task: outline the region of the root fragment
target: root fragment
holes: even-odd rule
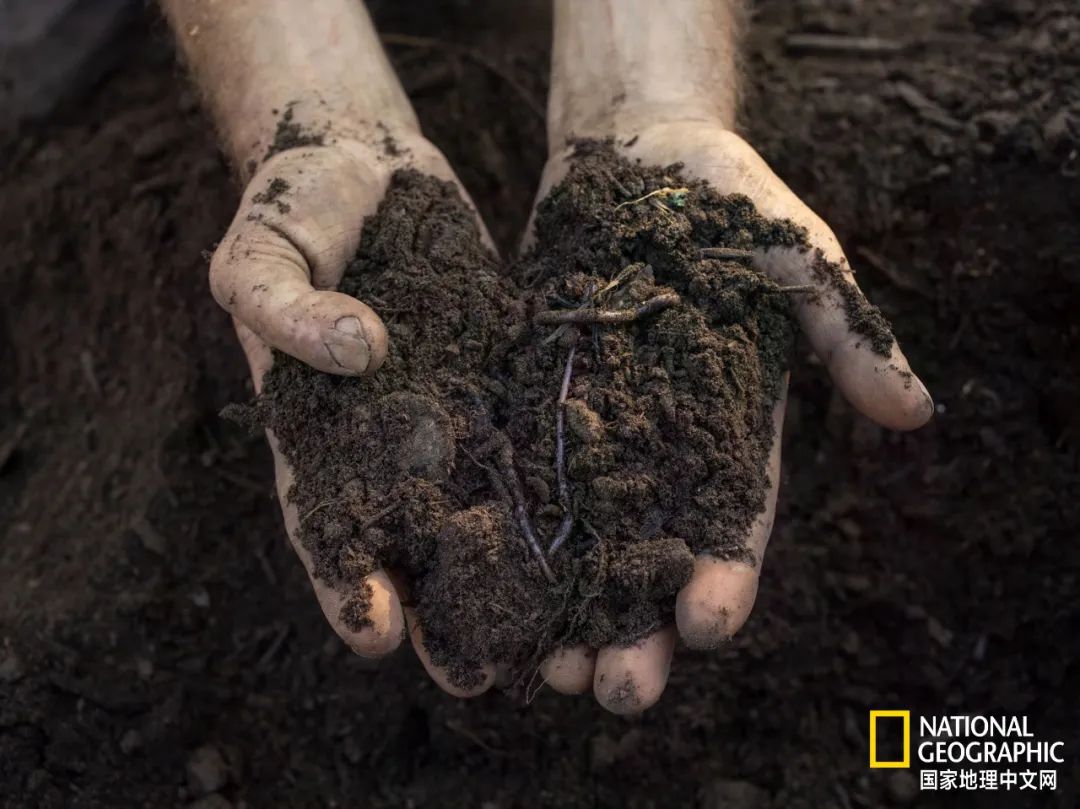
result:
[[[702,248],[699,254],[701,259],[730,260],[743,260],[748,261],[753,259],[754,255],[754,251],[734,248],[712,247],[710,248]]]
[[[513,462],[513,452],[508,440],[502,444],[499,452],[498,461],[514,503],[514,515],[518,522],[530,551],[538,563],[544,576],[550,583],[554,584],[556,579],[548,563],[527,510],[524,494],[518,474]]]
[[[399,500],[382,509],[370,517],[360,526],[359,531],[361,535],[384,518],[395,512],[405,504],[405,500]]]
[[[613,209],[617,211],[624,207],[634,205],[645,201],[654,200],[658,202],[662,199],[667,200],[673,207],[681,207],[685,204],[686,196],[689,192],[689,188],[683,187],[676,188],[670,187],[664,187],[655,190],[635,199],[621,203]],[[660,206],[665,210],[669,210],[662,202]]]
[[[534,323],[538,325],[560,325],[568,323],[583,324],[611,324],[628,323],[679,304],[682,300],[677,293],[671,292],[657,295],[632,308],[613,310],[604,310],[591,307],[567,310],[550,310],[538,313],[534,318]]]
[[[556,474],[560,503],[565,514],[548,548],[547,555],[552,556],[569,537],[573,522],[571,499],[565,466],[565,410],[573,369],[573,362],[577,347],[572,345],[567,358],[560,392],[557,402],[556,431]]]

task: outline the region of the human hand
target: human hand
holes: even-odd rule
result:
[[[272,348],[289,354],[324,372],[352,376],[375,372],[387,354],[387,332],[377,314],[356,298],[334,291],[358,247],[363,219],[375,211],[396,169],[406,166],[455,182],[453,172],[437,149],[417,134],[396,134],[397,154],[389,155],[361,140],[337,140],[332,145],[295,148],[269,158],[252,178],[231,226],[211,260],[210,285],[216,300],[231,313],[258,392],[273,362]],[[356,632],[342,616],[342,608],[354,598],[356,589],[316,577],[311,554],[300,541],[298,509],[288,500],[294,474],[268,430],[275,463],[277,491],[289,540],[303,563],[327,622],[354,652],[373,659],[396,650],[407,628],[417,654],[438,686],[456,696],[471,696],[487,690],[495,679],[493,667],[484,667],[479,685],[467,690],[452,685],[443,670],[433,665],[423,645],[423,633],[408,602],[408,584],[380,569],[366,577],[360,586],[371,590],[367,625]]]
[[[356,0],[322,0],[316,10],[293,0],[231,0],[227,3],[197,3],[190,0],[160,0],[184,55],[215,120],[225,149],[242,174],[251,175],[238,212],[211,261],[211,287],[215,297],[232,315],[258,391],[273,362],[272,348],[291,355],[324,372],[355,376],[376,371],[387,353],[387,332],[376,314],[362,302],[335,290],[359,244],[363,219],[376,210],[396,169],[406,167],[457,182],[443,155],[421,136],[418,121],[383,51],[364,5]],[[370,590],[367,624],[352,614],[349,629],[340,612],[357,592],[314,576],[313,558],[299,540],[299,515],[288,497],[294,475],[271,437],[279,496],[290,541],[303,562],[328,623],[356,653],[375,658],[395,650],[407,628],[420,659],[437,683],[452,694],[466,696],[487,690],[495,677],[491,667],[483,667],[479,684],[468,692],[452,687],[425,651],[422,632],[408,604],[408,584],[379,569],[359,585]],[[279,145],[283,133],[307,142],[265,157]],[[385,148],[389,138],[397,148]]]
[[[810,285],[822,290],[819,295],[794,296],[793,310],[813,349],[848,400],[864,414],[889,429],[908,430],[922,426],[933,413],[932,400],[894,341],[888,358],[873,352],[867,338],[850,330],[842,302],[812,270],[819,249],[826,260],[842,265],[844,282],[856,285],[836,236],[823,221],[798,199],[744,140],[716,122],[682,121],[629,128],[616,142],[631,144],[620,148],[627,157],[647,165],[683,164],[686,175],[707,181],[722,194],[745,194],[764,216],[790,220],[805,228],[812,249],[772,248],[754,251],[754,265],[782,286]],[[780,469],[780,435],[786,401],[786,387],[773,412],[775,435],[768,464],[769,489],[764,510],[755,520],[745,541],[754,562],[724,561],[705,554],[697,558],[692,579],[677,595],[674,623],[626,648],[612,647],[594,650],[579,646],[558,651],[543,664],[542,673],[549,685],[563,693],[583,693],[591,688],[600,704],[617,713],[636,713],[656,703],[665,687],[677,635],[692,649],[713,649],[731,638],[745,623],[756,597],[764,553],[773,524]],[[554,155],[547,165],[537,198],[541,199],[568,171],[572,148]]]

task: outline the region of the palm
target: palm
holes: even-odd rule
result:
[[[238,335],[249,363],[257,392],[273,362],[273,347],[297,357],[318,369],[334,374],[355,375],[376,371],[387,353],[387,333],[377,314],[359,300],[335,291],[358,246],[363,220],[377,209],[394,171],[405,163],[429,174],[456,181],[452,169],[438,150],[419,136],[403,136],[397,145],[401,160],[380,153],[361,141],[339,141],[329,146],[294,149],[269,159],[252,179],[232,225],[211,262],[211,285],[216,299],[233,315]],[[398,594],[398,588],[385,571],[378,570],[363,581],[371,602],[366,627],[354,631],[341,617],[342,609],[356,594],[315,576],[313,559],[299,538],[299,514],[288,498],[294,475],[271,433],[267,435],[275,458],[276,484],[289,539],[308,572],[314,592],[329,624],[354,651],[369,658],[385,655],[398,647],[407,626],[418,654],[439,685],[458,696],[469,694],[451,686],[442,672],[433,666],[423,646],[421,630]],[[485,690],[494,678],[490,666],[475,691]]]
[[[682,164],[687,175],[705,180],[722,193],[747,195],[765,217],[788,219],[805,228],[811,246],[820,250],[828,261],[841,263],[847,282],[855,283],[838,241],[827,225],[794,195],[744,140],[720,126],[697,123],[655,125],[637,133],[626,133],[624,154],[645,164]],[[913,384],[907,361],[894,343],[890,357],[876,355],[851,331],[840,305],[826,302],[795,300],[795,314],[811,344],[848,400],[869,417],[891,429],[912,429],[922,425],[932,414],[932,401],[921,384]],[[755,600],[764,553],[773,522],[780,468],[779,436],[787,397],[785,390],[774,411],[775,438],[768,465],[770,488],[765,507],[745,538],[754,558],[754,565],[699,556],[691,582],[679,593],[676,608],[676,626],[685,643],[694,648],[712,648],[727,640],[746,621]],[[592,687],[600,703],[617,712],[638,712],[657,700],[664,687],[674,644],[674,630],[669,627],[627,649],[608,648],[597,651],[579,647],[559,651],[545,665],[545,676],[553,687],[567,693],[579,693]],[[754,264],[781,285],[815,284],[811,269],[814,252],[789,248],[755,250]],[[572,149],[548,161],[538,198],[542,197],[566,174]],[[635,694],[635,699],[627,703],[625,693]]]

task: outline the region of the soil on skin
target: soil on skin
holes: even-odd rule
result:
[[[580,142],[568,175],[538,207],[535,245],[511,275],[482,243],[475,218],[453,185],[406,169],[395,174],[377,213],[365,221],[357,256],[339,287],[383,312],[391,338],[388,359],[373,379],[352,379],[323,374],[279,354],[249,417],[272,430],[297,476],[289,495],[301,516],[300,538],[313,556],[316,575],[357,596],[343,606],[344,617],[358,629],[367,620],[362,578],[380,567],[399,571],[410,581],[433,658],[463,687],[475,683],[479,663],[497,661],[524,682],[556,644],[629,644],[672,620],[675,593],[688,581],[699,552],[756,563],[744,543],[753,520],[764,509],[769,451],[774,438],[772,412],[790,356],[794,330],[787,294],[743,262],[701,258],[701,247],[805,246],[804,234],[792,224],[762,219],[745,197],[725,197],[669,168],[638,166],[617,155],[613,143]],[[675,304],[623,324],[536,325],[537,313],[578,310],[626,311],[673,292]],[[557,412],[571,351],[563,427],[565,492],[559,489]],[[525,540],[535,534],[546,553],[539,562]],[[566,543],[551,555],[545,551],[561,529]],[[678,192],[641,199],[652,191],[673,188]]]
[[[295,102],[290,102],[280,114],[274,137],[263,159],[265,160],[282,151],[309,146],[319,146],[324,144],[326,138],[323,133],[308,131],[298,122],[294,120],[295,112]]]
[[[1080,290],[1080,65],[1080,12],[1068,0],[940,2],[760,0],[746,35],[744,133],[783,179],[835,229],[867,294],[893,322],[898,339],[939,406],[930,426],[896,435],[867,422],[845,403],[803,341],[797,341],[785,424],[780,498],[754,614],[728,647],[709,654],[678,649],[659,705],[635,721],[609,715],[588,696],[570,699],[541,688],[527,708],[495,691],[469,702],[443,695],[407,648],[377,663],[349,654],[325,621],[302,566],[284,536],[266,442],[219,418],[222,405],[251,397],[247,369],[228,318],[211,299],[203,256],[226,231],[238,201],[235,187],[159,20],[129,39],[126,66],[53,120],[4,139],[0,169],[0,805],[8,809],[167,807],[489,806],[493,809],[690,806],[701,809],[1076,808],[1080,781],[1080,650],[1073,640],[1080,631],[1080,442],[1077,301]],[[454,51],[393,46],[388,50],[427,134],[448,157],[506,255],[523,229],[546,152],[543,121],[520,97],[546,98],[550,2],[369,2],[379,30],[435,37],[482,53],[519,86]],[[867,710],[900,706],[919,714],[1024,715],[1039,739],[1066,742],[1056,791],[918,792],[918,770],[868,770]],[[791,45],[793,35],[824,32],[900,45],[877,54],[813,51]]]

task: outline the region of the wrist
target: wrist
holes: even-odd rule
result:
[[[227,152],[244,174],[251,161],[260,162],[281,138],[312,142],[364,137],[381,124],[392,133],[419,132],[415,115],[386,57],[363,4],[357,0],[321,0],[317,12],[294,0],[230,0],[226,3],[203,0],[162,0],[162,5],[220,131]]]
[[[677,104],[655,103],[623,103],[615,107],[598,106],[592,110],[592,114],[581,114],[573,120],[561,123],[553,122],[549,123],[549,157],[563,153],[566,149],[569,141],[578,138],[614,138],[618,141],[623,141],[655,131],[676,129],[684,125],[697,129],[705,127],[715,130],[734,130],[733,116],[727,115],[706,100],[698,103],[687,102]]]
[[[556,0],[551,94],[549,102],[549,143],[553,154],[562,149],[569,136],[629,136],[642,127],[660,123],[691,121],[732,129],[734,123],[737,95],[736,43],[742,4],[737,0],[672,0],[663,4],[650,0]]]
[[[279,106],[268,101],[267,114],[262,120],[241,123],[231,131],[229,140],[236,143],[230,151],[243,181],[247,182],[260,165],[279,153],[298,148],[332,148],[347,153],[351,158],[393,166],[397,165],[396,157],[411,151],[417,143],[424,140],[415,118],[395,119],[371,116],[340,100],[329,102],[318,92],[311,92]]]

